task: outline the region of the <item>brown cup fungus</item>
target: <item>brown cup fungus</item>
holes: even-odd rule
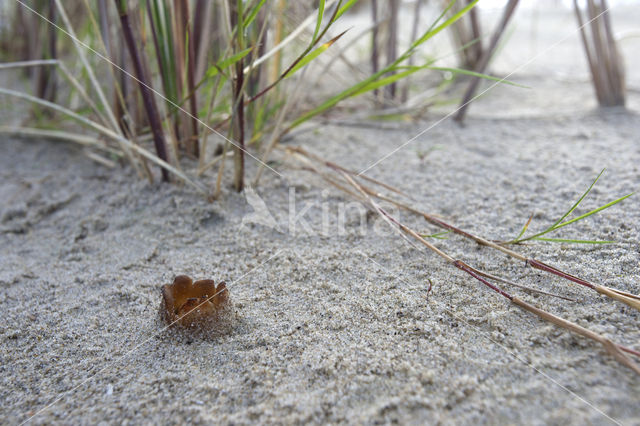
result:
[[[188,328],[194,328],[209,333],[219,334],[230,330],[233,311],[228,289],[225,283],[221,282],[217,286],[213,280],[201,280],[194,282],[189,276],[181,275],[175,278],[172,284],[166,284],[162,286],[163,300],[161,306],[161,314],[165,322]]]

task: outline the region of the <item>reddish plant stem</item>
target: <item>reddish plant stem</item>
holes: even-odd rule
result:
[[[511,301],[513,300],[513,296],[512,296],[503,290],[496,286],[492,284],[488,281],[477,274],[475,270],[460,260],[456,260],[453,265],[467,273],[487,286],[493,290]]]
[[[114,0],[119,13],[124,38],[131,58],[139,88],[141,92],[143,102],[147,115],[153,136],[156,152],[161,160],[167,162],[166,145],[162,128],[154,97],[150,85],[150,81],[145,74],[144,70],[137,48],[125,2],[121,0]],[[168,171],[162,167],[161,172],[163,181],[168,182],[169,178]]]
[[[597,288],[593,284],[589,282],[562,271],[556,268],[534,259],[527,259],[526,263],[533,268],[545,271],[561,277],[576,283],[587,287],[593,289]]]
[[[638,357],[640,357],[640,351],[635,350],[624,346],[618,345],[618,346],[621,350],[634,355]]]
[[[236,141],[239,145],[236,149],[236,172],[235,187],[238,192],[242,192],[244,185],[244,152],[245,148],[244,137],[244,97],[242,93],[244,79],[243,66],[244,62],[241,58],[236,65],[236,78],[234,95],[234,99],[236,106]]]
[[[235,66],[235,78],[233,92],[234,112],[233,116],[234,134],[237,144],[234,148],[235,152],[234,158],[235,168],[234,185],[237,192],[241,192],[244,187],[244,153],[245,149],[244,136],[244,97],[243,93],[244,79],[244,60],[240,59]],[[242,10],[237,10],[237,6],[234,6],[231,12],[231,23],[233,27],[242,26],[241,17]],[[242,50],[242,33],[236,35],[237,39],[237,51]],[[241,27],[238,31],[242,31]]]

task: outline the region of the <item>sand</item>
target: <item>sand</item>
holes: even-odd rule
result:
[[[191,188],[143,181],[129,168],[108,169],[88,159],[77,146],[53,141],[4,139],[0,167],[0,303],[3,319],[0,329],[0,417],[3,423],[17,424],[29,419],[33,424],[138,423],[478,423],[575,424],[640,423],[640,378],[606,354],[597,344],[554,327],[521,310],[430,253],[417,250],[387,228],[375,215],[365,215],[351,200],[316,177],[285,164],[276,165],[282,176],[267,172],[257,190],[276,227],[241,221],[255,211],[244,196],[226,188],[223,199],[210,204]],[[607,170],[578,212],[587,211],[640,188],[640,125],[637,93],[631,89],[628,110],[596,110],[589,81],[570,81],[534,68],[517,79],[533,89],[498,87],[474,105],[464,128],[446,120],[369,171],[370,175],[411,193],[417,206],[492,240],[514,237],[530,215],[534,214],[532,229],[544,229],[567,210],[605,166]],[[560,232],[557,237],[612,239],[618,243],[604,246],[534,243],[517,250],[601,284],[640,294],[640,197],[634,196],[616,206]],[[459,237],[434,242],[451,255],[526,285],[572,298],[574,303],[508,287],[515,295],[638,350],[640,313],[580,287],[528,269],[522,264]],[[166,328],[159,318],[160,286],[179,274],[227,282],[237,318],[231,333],[211,340]],[[397,130],[380,130],[374,122],[363,127],[324,125],[286,141],[355,169],[363,169],[444,116],[434,112],[417,123],[395,123]],[[394,211],[404,222],[428,234],[437,230],[407,213]],[[632,85],[640,76],[637,71],[628,77]],[[248,162],[250,177],[256,164]]]

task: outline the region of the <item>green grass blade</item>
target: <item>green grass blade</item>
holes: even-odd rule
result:
[[[446,230],[448,231],[443,231],[431,234],[422,234],[420,235],[424,238],[431,238],[444,240],[449,238],[445,236],[451,232],[452,231]]]
[[[459,19],[478,3],[479,0],[474,0],[466,6],[450,17],[441,24],[435,27],[436,28],[431,28],[419,38],[412,44],[410,50],[412,50],[423,44],[426,41],[434,36],[440,32],[444,29],[448,27]],[[452,2],[452,4],[456,2]]]
[[[338,19],[358,1],[359,0],[349,0],[349,1],[340,7],[340,4],[338,4],[338,8],[337,12],[334,17],[333,16],[332,22],[334,22]]]
[[[537,237],[532,240],[549,242],[566,243],[589,244],[609,244],[614,243],[617,241],[599,240],[585,240],[573,239],[551,238]]]
[[[614,205],[620,202],[633,195],[635,193],[631,193],[619,198],[591,211],[570,220],[562,223],[554,227],[553,230],[563,227],[597,213]]]
[[[229,57],[219,61],[208,69],[205,73],[204,77],[200,83],[198,83],[198,86],[202,84],[202,82],[210,78],[215,77],[219,73],[223,73],[226,69],[245,57],[253,48],[249,47],[236,53]]]
[[[428,65],[423,66],[407,67],[397,67],[389,66],[359,83],[350,87],[330,98],[319,106],[301,116],[297,119],[293,121],[290,127],[293,128],[299,125],[313,117],[331,108],[344,99],[362,94],[392,83],[398,80],[427,67]],[[381,75],[393,70],[404,69],[407,71],[399,73],[377,80]]]
[[[154,42],[157,39],[156,54],[158,59],[160,70],[160,74],[166,96],[170,102],[167,102],[168,109],[175,112],[176,107],[172,104],[178,102],[177,78],[177,74],[173,52],[173,35],[171,27],[169,23],[169,13],[164,9],[168,6],[158,0],[152,0],[146,3],[149,9],[152,28],[155,32]]]
[[[582,195],[572,207],[558,220],[549,228],[551,228],[555,229],[557,225],[558,225],[568,216],[575,210],[582,201],[590,192],[596,183],[602,175],[606,169],[603,169],[590,186]]]
[[[248,28],[255,19],[261,9],[264,5],[266,1],[267,0],[260,0],[256,6],[250,11],[249,15],[245,18],[244,23],[244,29]]]
[[[304,57],[292,68],[284,75],[284,78],[287,78],[291,76],[300,69],[315,59],[324,52],[334,43],[348,31],[346,30],[329,41],[323,44]]]
[[[436,20],[434,20],[426,32],[428,33],[432,31],[441,20],[445,17],[449,10],[453,7],[457,0],[453,0],[449,2],[449,3],[442,11],[440,15],[438,16]]]
[[[428,67],[428,69],[439,71],[448,72],[455,74],[460,74],[472,76],[494,81],[522,88],[530,89],[531,87],[523,85],[504,79],[492,76],[485,74],[463,69],[458,68],[440,67]]]
[[[424,68],[425,67],[403,67],[405,71],[394,74],[369,83],[355,92],[349,96],[358,96],[362,94],[396,82]]]
[[[316,24],[312,39],[312,43],[314,43],[317,39],[321,26],[324,14],[325,4],[325,0],[320,0],[318,8],[318,15],[316,20]]]
[[[532,214],[521,230],[517,237],[512,240],[512,242],[516,242],[520,240],[520,239],[524,234],[528,228],[533,218],[533,214]]]

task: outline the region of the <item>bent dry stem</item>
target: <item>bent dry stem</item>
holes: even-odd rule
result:
[[[419,234],[380,207],[373,198],[383,199],[381,195],[368,188],[357,181],[358,176],[339,166],[333,167],[332,163],[326,162],[300,148],[296,147],[287,149],[288,152],[304,158],[309,161],[314,159],[330,169],[341,178],[344,183],[327,177],[312,166],[308,166],[307,170],[317,173],[334,185],[367,204],[371,209],[379,215],[391,226],[399,231],[406,240],[409,236],[441,257],[448,263],[463,271],[512,303],[544,320],[552,323],[567,330],[600,343],[607,352],[620,363],[640,375],[640,368],[626,353],[640,357],[639,351],[618,344],[601,335],[530,304],[519,298],[512,295],[490,281],[508,281],[475,268],[460,260],[452,257],[444,251],[426,240]],[[473,240],[481,244],[495,248],[521,260],[525,260],[527,264],[533,267],[571,280],[629,305],[640,309],[640,300],[637,296],[593,284],[570,275],[534,259],[530,260],[517,253],[452,226],[443,221],[397,202],[395,204],[423,216],[427,220]],[[345,184],[353,189],[345,188]],[[414,246],[413,241],[408,241]]]

